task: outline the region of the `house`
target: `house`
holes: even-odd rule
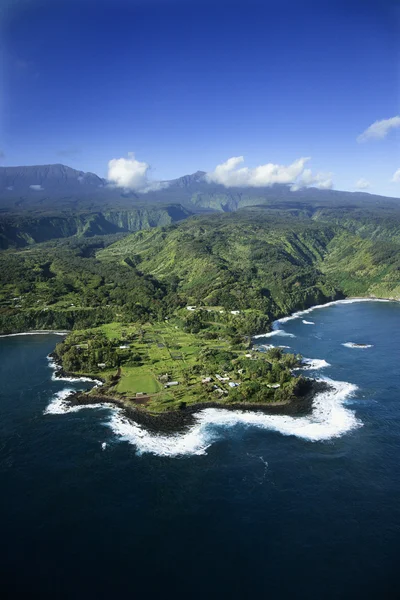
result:
[[[214,376],[216,377],[218,381],[223,382],[229,381],[230,377],[225,374],[225,375],[223,378],[221,375],[217,374]]]
[[[177,381],[171,381],[173,382],[169,382],[164,385],[165,389],[166,388],[173,386],[179,385],[179,382]]]

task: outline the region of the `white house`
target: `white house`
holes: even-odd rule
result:
[[[229,376],[222,377],[221,375],[217,374],[214,376],[216,377],[218,381],[223,382],[229,381]]]

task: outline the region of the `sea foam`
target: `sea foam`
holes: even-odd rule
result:
[[[95,383],[94,387],[96,388],[102,385],[103,383],[102,381],[90,377],[80,376],[64,376],[58,375],[60,368],[54,360],[49,354],[47,357],[48,361],[48,365],[53,371],[51,379],[54,381],[79,382],[86,382]]]
[[[209,447],[228,433],[229,429],[236,426],[255,427],[264,430],[277,432],[283,435],[298,437],[311,442],[324,441],[340,436],[363,425],[356,417],[354,412],[345,406],[345,401],[353,395],[358,387],[350,383],[323,379],[332,387],[327,391],[317,394],[314,400],[311,415],[296,417],[285,415],[268,415],[260,412],[240,411],[212,408],[204,409],[195,415],[195,424],[184,432],[171,435],[154,434],[128,419],[121,410],[114,410],[107,424],[120,439],[134,445],[139,454],[150,453],[162,456],[174,457],[206,454]]]
[[[313,306],[307,309],[295,312],[289,316],[283,317],[273,322],[272,327],[272,331],[267,333],[259,334],[253,336],[254,339],[263,338],[267,338],[275,336],[297,337],[295,335],[287,332],[281,328],[281,325],[287,322],[309,314],[315,310],[342,304],[349,304],[361,302],[391,302],[395,300],[376,298],[349,298],[347,299],[333,301],[323,304]],[[314,322],[303,320],[303,323],[308,324],[315,324]]]
[[[68,401],[68,397],[76,391],[68,387],[56,393],[43,413],[47,415],[59,415],[77,412],[84,409],[108,409],[110,416],[105,423],[121,441],[125,441],[135,446],[139,454],[151,453],[160,456],[176,457],[206,454],[211,445],[229,434],[230,429],[237,426],[248,427],[256,427],[263,430],[276,432],[288,436],[292,435],[311,442],[324,441],[341,436],[362,425],[352,410],[345,406],[346,400],[352,397],[358,387],[352,384],[323,378],[330,386],[330,390],[316,394],[311,415],[296,417],[285,415],[269,415],[261,412],[243,411],[234,411],[216,408],[210,408],[199,411],[195,416],[195,423],[184,432],[169,435],[152,433],[126,417],[122,409],[107,403],[73,406]]]
[[[260,338],[268,338],[276,336],[289,337],[293,338],[296,337],[294,334],[286,332],[285,330],[281,329],[274,329],[273,331],[266,333],[253,336],[255,339]]]
[[[349,298],[340,300],[332,301],[324,304],[316,305],[307,309],[295,312],[291,315],[282,318],[277,320],[276,323],[281,324],[289,321],[295,319],[299,318],[312,312],[317,309],[327,308],[336,305],[357,303],[360,302],[392,302],[388,299],[372,298]]]
[[[37,330],[39,331],[22,332],[18,333],[4,334],[0,335],[0,338],[11,337],[23,336],[40,335],[49,335],[49,334],[62,336],[66,336],[69,332],[65,331],[65,332],[60,331],[46,330]]]
[[[71,388],[65,388],[54,394],[49,404],[44,411],[44,414],[57,414],[57,415],[77,412],[83,409],[91,408],[104,409],[104,408],[113,409],[113,404],[101,403],[89,404],[73,406],[68,400],[68,398],[78,391]]]
[[[327,367],[332,366],[327,361],[323,359],[319,359],[303,358],[303,366],[295,370],[305,369],[310,370],[318,370]]]
[[[365,349],[373,347],[373,345],[371,344],[364,344],[360,345],[356,343],[352,342],[346,342],[342,344],[342,345],[348,348],[363,349]]]

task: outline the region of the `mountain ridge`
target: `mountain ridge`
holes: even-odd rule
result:
[[[316,188],[303,188],[293,192],[287,184],[277,184],[260,188],[242,187],[226,187],[220,184],[208,182],[205,177],[206,171],[198,171],[163,183],[168,184],[165,188],[142,193],[117,188],[94,173],[81,171],[60,163],[43,165],[0,167],[0,209],[9,212],[18,212],[27,210],[44,211],[49,209],[78,210],[99,209],[111,204],[121,207],[129,208],[136,202],[174,204],[178,203],[200,213],[205,210],[227,212],[248,206],[281,202],[305,200],[312,203],[340,202],[357,204],[366,203],[391,205],[400,203],[400,199],[357,191],[353,192],[337,190],[320,190]]]

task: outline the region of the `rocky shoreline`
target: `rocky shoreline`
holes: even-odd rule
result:
[[[198,403],[183,407],[177,410],[172,410],[161,413],[153,413],[149,411],[142,405],[134,405],[134,401],[102,393],[100,385],[97,393],[77,392],[68,397],[68,402],[73,406],[78,406],[96,404],[112,404],[123,410],[126,416],[147,429],[154,432],[177,432],[194,424],[196,413],[207,408],[214,408],[235,411],[255,411],[267,414],[300,416],[311,412],[313,400],[317,394],[328,391],[333,388],[325,382],[309,378],[309,390],[303,395],[286,402],[260,404],[260,403],[227,403],[213,401]],[[55,378],[69,378],[78,380],[81,378],[90,379],[94,382],[106,383],[102,378],[84,374],[79,375],[67,372],[63,369],[61,360],[54,351],[49,356],[56,366]]]

